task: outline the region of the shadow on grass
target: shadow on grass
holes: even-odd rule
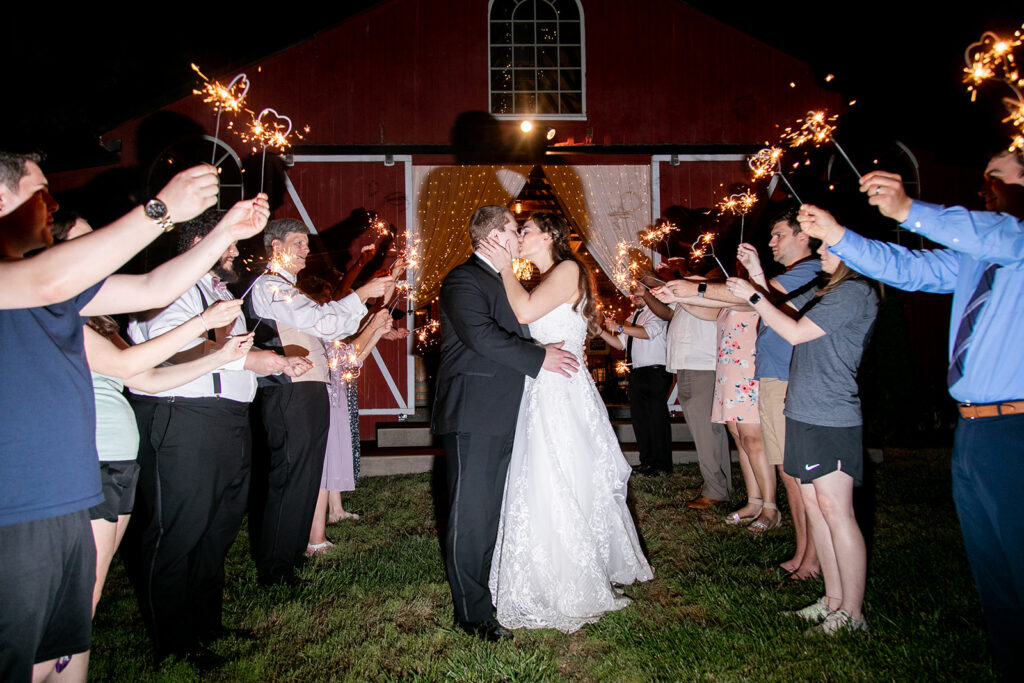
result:
[[[443,570],[431,475],[366,478],[345,503],[364,518],[329,527],[329,538],[337,546],[300,572],[305,584],[294,588],[259,589],[244,530],[230,552],[225,624],[255,629],[256,641],[221,640],[212,646],[229,664],[203,680],[247,681],[382,680],[386,681],[723,680],[994,680],[977,603],[951,499],[947,451],[889,451],[860,500],[873,531],[866,603],[870,633],[813,639],[802,637],[806,624],[778,614],[814,601],[823,589],[814,581],[780,590],[777,563],[792,554],[792,526],[758,537],[720,522],[727,508],[704,514],[685,510],[682,489],[700,482],[696,466],[681,466],[669,477],[638,478],[630,485],[636,516],[656,575],[652,582],[625,588],[635,603],[570,636],[552,631],[517,631],[514,642],[491,645],[468,638],[451,627],[451,602]],[[155,670],[130,588],[117,562],[96,618],[91,673],[95,681],[199,681],[197,672],[183,663],[166,663]],[[744,496],[739,490],[731,503],[738,506]]]

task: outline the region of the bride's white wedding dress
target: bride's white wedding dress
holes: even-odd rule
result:
[[[630,601],[613,584],[623,585],[652,579],[653,573],[643,554],[626,502],[627,484],[631,469],[621,452],[603,402],[586,367],[583,350],[587,326],[585,319],[565,303],[529,325],[532,337],[542,343],[565,341],[564,348],[581,359],[581,369],[570,378],[542,370],[536,379],[527,378],[520,409],[489,582],[499,622],[507,628],[553,628],[569,633],[600,618],[603,613],[626,607]]]

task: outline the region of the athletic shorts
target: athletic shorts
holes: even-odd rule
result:
[[[101,480],[104,501],[89,509],[90,520],[102,519],[111,522],[117,522],[118,517],[131,514],[134,505],[136,486],[139,474],[139,466],[135,460],[124,460],[120,461],[100,461]]]
[[[0,527],[0,668],[0,681],[29,681],[33,664],[87,651],[90,647],[93,591],[95,580],[96,556],[88,510],[84,509],[70,514]]]
[[[784,471],[804,484],[836,471],[844,472],[852,477],[856,486],[862,483],[863,467],[862,426],[846,427],[830,427],[806,424],[787,417],[785,423],[785,454]]]

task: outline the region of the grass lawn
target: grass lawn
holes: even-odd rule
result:
[[[636,477],[631,484],[637,522],[656,576],[652,582],[626,589],[636,602],[569,636],[553,631],[517,631],[513,642],[491,645],[469,638],[452,627],[451,600],[443,570],[429,474],[366,479],[345,500],[346,508],[361,513],[362,520],[328,527],[335,548],[302,570],[303,586],[259,589],[244,529],[229,555],[225,625],[255,629],[256,641],[222,640],[211,647],[230,662],[207,679],[234,681],[408,680],[515,681],[580,680],[616,681],[751,680],[994,680],[978,603],[963,548],[950,491],[949,454],[945,451],[887,451],[859,503],[870,524],[868,581],[865,612],[871,632],[810,639],[803,636],[807,623],[778,614],[811,603],[824,591],[820,581],[780,589],[777,564],[793,552],[792,525],[755,539],[743,528],[728,527],[719,521],[728,509],[709,514],[685,510],[682,488],[700,483],[696,465],[677,466],[674,475],[658,478]],[[199,675],[187,664],[172,661],[155,670],[133,595],[116,559],[95,621],[91,669],[93,680],[132,681],[199,680]],[[744,496],[740,490],[731,503],[738,505]]]

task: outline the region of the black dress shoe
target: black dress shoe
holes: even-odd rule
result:
[[[657,476],[663,473],[653,466],[645,464],[639,464],[632,468],[633,473],[645,476]]]
[[[491,618],[484,621],[474,622],[456,622],[456,625],[468,634],[489,642],[496,642],[504,640],[512,640],[513,634],[498,623],[497,619]]]

